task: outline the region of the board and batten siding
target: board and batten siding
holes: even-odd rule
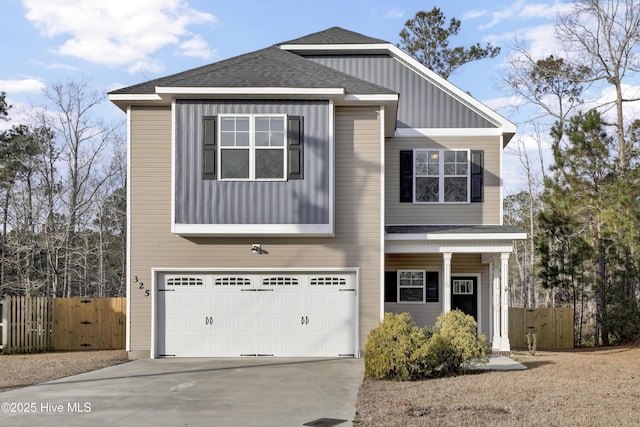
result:
[[[265,101],[231,100],[176,100],[176,145],[175,220],[177,224],[329,224],[329,178],[327,173],[329,157],[329,121],[330,109],[328,101],[298,100]],[[304,117],[303,129],[304,179],[283,181],[223,181],[202,179],[202,164],[203,116],[218,116],[220,114],[284,114]]]
[[[426,138],[388,138],[385,145],[385,221],[387,225],[501,225],[501,196],[500,163],[501,149],[500,137],[494,137],[448,137]],[[484,151],[484,201],[480,203],[446,204],[421,204],[408,202],[400,203],[400,150],[429,149],[467,149]]]
[[[390,89],[401,94],[398,107],[397,122],[397,128],[493,128],[495,125],[444,90],[428,81],[415,70],[397,59],[385,54],[358,54],[312,55],[304,54],[307,58],[329,67]]]
[[[408,270],[416,270],[437,271],[439,280],[439,301],[420,304],[409,304],[385,302],[384,307],[385,312],[401,313],[408,312],[419,327],[434,326],[438,316],[442,311],[443,297],[443,259],[441,254],[386,254],[385,259],[385,271]],[[481,262],[482,254],[467,254],[453,253],[451,263],[452,277],[463,274],[480,274],[480,301],[478,307],[478,312],[481,317],[481,328],[480,333],[489,337],[490,293],[489,266]]]
[[[130,265],[130,349],[133,357],[149,357],[151,340],[151,297],[146,295],[146,290],[151,290],[152,269],[187,269],[222,268],[226,269],[295,268],[305,269],[322,268],[359,268],[360,345],[362,349],[370,329],[376,326],[380,320],[381,232],[381,152],[380,111],[374,107],[348,108],[336,107],[335,115],[335,237],[181,237],[171,233],[171,108],[132,107],[130,121],[131,137],[130,162],[131,190],[130,219],[131,228]],[[252,243],[260,243],[265,254],[259,255],[250,253]]]

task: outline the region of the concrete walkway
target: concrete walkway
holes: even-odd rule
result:
[[[335,425],[350,426],[355,414],[355,404],[364,373],[364,359],[175,359],[139,360],[46,383],[0,393],[0,425],[5,426],[235,426],[300,426],[305,424],[330,427]]]
[[[473,369],[482,370],[503,371],[520,370],[524,370],[528,368],[526,366],[506,356],[497,354],[491,354],[489,360],[489,362],[485,365],[478,365]]]

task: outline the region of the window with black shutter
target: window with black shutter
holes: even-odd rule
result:
[[[399,190],[401,203],[482,203],[484,190],[484,150],[436,149],[400,150]]]
[[[283,114],[260,115],[256,114],[244,114],[236,115],[222,114],[218,116],[203,116],[202,141],[202,178],[206,180],[241,180],[245,181],[262,180],[303,180],[304,164],[303,141],[303,116],[287,116]]]
[[[384,298],[384,302],[394,303],[398,302],[398,277],[403,274],[414,281],[416,275],[423,274],[424,279],[419,280],[417,288],[410,283],[407,283],[409,292],[417,293],[421,294],[424,293],[424,297],[419,297],[418,300],[423,300],[423,302],[439,302],[439,274],[437,271],[403,270],[400,275],[395,269],[394,271],[385,271]],[[408,301],[399,301],[403,303]],[[422,286],[419,285],[421,281]]]
[[[302,116],[288,116],[288,174],[287,178],[290,180],[299,180],[303,179],[303,168],[304,164],[303,149],[303,137],[304,133]]]
[[[206,180],[215,180],[217,176],[216,167],[216,161],[217,151],[216,142],[217,136],[216,134],[217,116],[205,116],[203,119],[203,170],[202,177]]]

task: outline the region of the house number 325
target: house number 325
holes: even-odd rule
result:
[[[149,297],[150,295],[150,291],[149,289],[145,289],[145,287],[144,283],[139,281],[138,276],[134,276],[134,283],[138,284],[138,289],[144,291],[144,295],[145,297]]]

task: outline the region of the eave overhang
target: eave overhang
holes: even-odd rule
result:
[[[109,94],[109,100],[126,112],[129,105],[154,106],[170,106],[174,100],[179,99],[299,99],[330,100],[337,106],[371,105],[385,107],[385,137],[394,137],[399,96],[398,94],[360,94],[346,93],[345,88],[311,88],[289,87],[155,87],[155,94]]]

